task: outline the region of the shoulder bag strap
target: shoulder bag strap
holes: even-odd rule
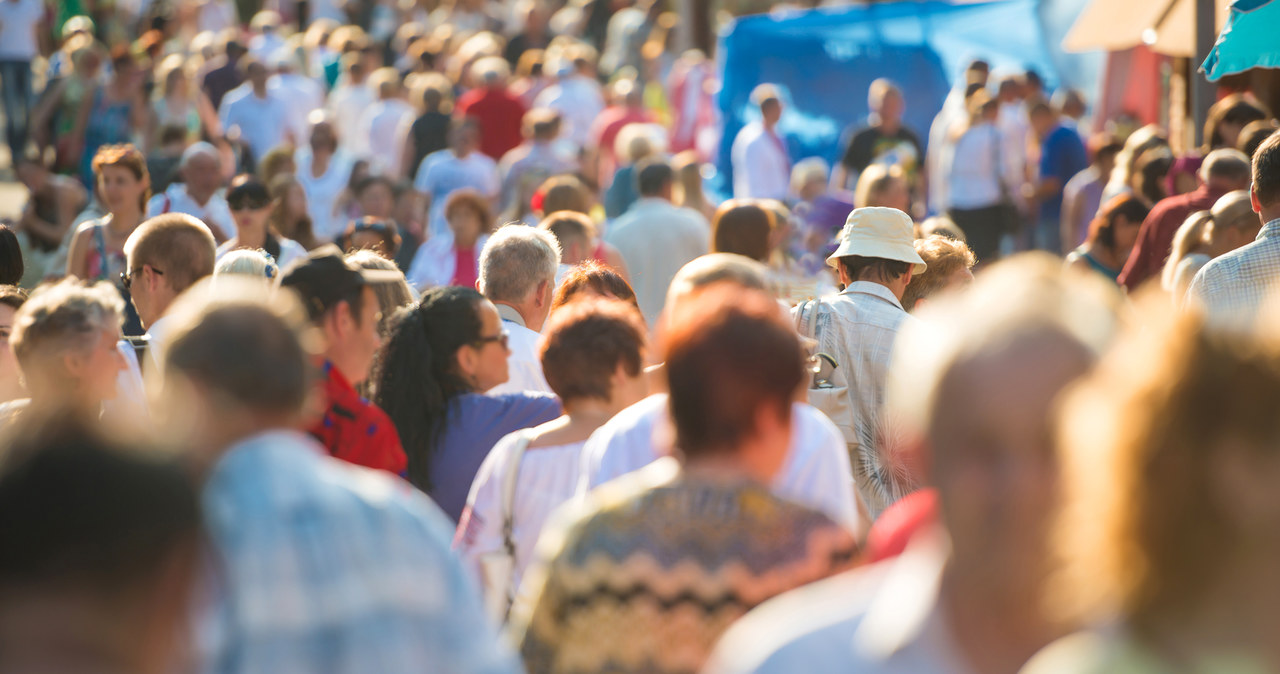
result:
[[[510,468],[503,480],[501,508],[503,545],[506,553],[514,563],[516,550],[513,535],[514,514],[513,510],[515,493],[523,455],[531,442],[532,436],[530,430],[526,429],[520,432],[511,454]],[[517,588],[508,588],[507,612],[512,604],[510,600]]]

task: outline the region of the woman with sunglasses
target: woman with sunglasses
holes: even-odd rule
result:
[[[218,248],[215,257],[219,260],[228,253],[238,249],[263,250],[275,260],[279,269],[286,269],[293,261],[307,256],[307,250],[300,244],[284,237],[273,231],[269,224],[272,207],[272,202],[267,187],[257,178],[249,174],[241,174],[233,179],[227,192],[227,200],[236,228],[236,235]]]
[[[550,395],[530,393],[487,395],[483,393],[508,380],[507,336],[495,306],[472,288],[455,286],[429,289],[418,304],[397,312],[373,375],[375,403],[393,420],[408,458],[408,477],[411,483],[428,494],[455,522],[460,518],[471,484],[482,462],[499,439],[512,432],[546,423],[560,416],[560,402]]]

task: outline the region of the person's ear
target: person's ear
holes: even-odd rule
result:
[[[463,379],[471,380],[478,367],[479,357],[477,350],[470,345],[462,345],[455,353],[455,360],[460,373],[463,375]]]
[[[541,308],[549,306],[553,298],[555,286],[554,285],[554,280],[550,281],[544,281],[540,283],[537,289],[537,308]]]
[[[88,359],[86,355],[77,350],[72,350],[62,356],[64,368],[69,375],[77,380],[82,378],[88,368]]]
[[[1250,189],[1250,199],[1252,210],[1257,213],[1261,213],[1262,209],[1255,185],[1254,189]]]

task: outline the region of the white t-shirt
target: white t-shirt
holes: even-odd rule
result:
[[[539,535],[553,511],[573,498],[579,479],[580,460],[583,442],[562,445],[526,448],[519,465],[511,511],[512,535],[515,550],[510,587],[519,588],[525,571],[532,558]],[[487,554],[504,550],[503,533],[503,485],[508,474],[517,468],[513,461],[515,448],[521,431],[503,437],[488,454],[478,471],[468,496],[466,509],[460,522],[456,548],[465,565],[475,573],[477,579],[483,584],[482,558]]]
[[[284,102],[269,90],[264,98],[257,97],[247,83],[227,94],[220,106],[219,117],[224,129],[228,130],[233,126],[239,126],[242,137],[253,153],[255,160],[260,161],[268,151],[282,144],[286,139],[289,126],[289,110]]]
[[[553,393],[545,379],[537,350],[540,334],[506,317],[515,311],[504,305],[498,305],[500,314],[505,315],[501,325],[509,333],[509,347],[511,352],[508,358],[509,377],[508,381],[489,390],[487,395],[528,392],[542,392]]]
[[[38,54],[36,27],[43,18],[43,7],[40,0],[0,0],[0,60],[30,61]]]
[[[559,112],[565,122],[563,136],[571,141],[579,148],[587,146],[590,141],[590,130],[595,121],[605,109],[604,101],[598,84],[588,78],[576,74],[563,79],[557,84],[550,86],[536,97],[534,106],[550,108]]]
[[[436,156],[442,153],[434,153],[423,160],[415,180],[415,190],[431,198],[429,218],[429,236],[441,235],[449,229],[444,216],[444,210],[448,197],[456,190],[466,188],[475,189],[490,200],[498,196],[500,184],[496,161],[476,150],[461,159],[447,149],[442,156]]]
[[[225,239],[235,235],[234,221],[229,207],[221,190],[210,197],[208,201],[202,205],[189,195],[184,183],[172,183],[163,193],[155,195],[147,202],[146,217],[150,218],[165,213],[182,213],[191,215],[199,219],[217,233],[221,233],[221,238]]]
[[[850,460],[843,436],[831,421],[817,409],[807,404],[794,403],[791,442],[787,457],[772,486],[775,495],[822,512],[857,535],[861,535]],[[655,394],[620,412],[593,433],[583,448],[581,474],[577,494],[583,496],[594,487],[641,468],[664,456],[670,456],[674,433],[667,409],[668,395]]]
[[[411,124],[414,118],[414,108],[404,101],[396,99],[377,101],[365,111],[360,122],[360,134],[368,140],[368,154],[372,174],[399,176],[402,153],[401,134],[407,124]]]
[[[308,136],[308,117],[312,111],[323,108],[324,92],[320,84],[311,78],[295,73],[284,73],[272,77],[268,84],[268,90],[284,101],[289,112],[289,125],[297,142],[303,142]]]
[[[295,153],[296,178],[306,194],[308,214],[311,218],[314,235],[319,242],[332,242],[345,229],[347,222],[345,216],[335,213],[335,205],[338,198],[346,187],[350,176],[351,165],[342,155],[336,155],[331,158],[325,173],[318,177],[312,175],[312,156],[310,147],[301,147]]]
[[[339,141],[353,156],[360,157],[366,156],[368,151],[368,137],[362,133],[360,122],[365,110],[375,102],[374,93],[367,85],[363,84],[343,84],[334,88],[329,97],[328,107],[334,118],[334,125]]]

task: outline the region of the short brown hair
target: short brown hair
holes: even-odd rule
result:
[[[735,454],[741,442],[755,430],[757,412],[766,405],[789,420],[793,395],[803,379],[803,355],[795,330],[784,320],[777,302],[765,292],[744,289],[738,285],[714,284],[697,292],[677,307],[665,336],[664,359],[669,391],[669,410],[676,429],[677,444],[687,458],[717,454]]]
[[[492,234],[495,229],[495,223],[487,201],[480,193],[472,189],[465,188],[454,191],[448,198],[445,204],[444,213],[446,221],[451,220],[460,209],[471,209],[479,219],[482,234]]]
[[[610,267],[594,259],[587,259],[566,273],[555,293],[551,309],[552,313],[569,303],[589,292],[593,294],[606,297],[610,295],[638,307],[637,299],[633,289],[625,279]]]
[[[574,211],[556,211],[545,217],[538,223],[538,228],[551,232],[559,242],[562,250],[566,249],[568,244],[576,241],[586,246],[594,239],[595,231],[594,223],[585,214]]]
[[[136,180],[149,182],[149,174],[145,157],[134,145],[130,144],[105,145],[99,148],[92,161],[92,170],[96,180],[101,180],[101,168],[106,167],[118,167],[127,169],[134,175]],[[149,185],[140,198],[140,207],[145,211],[147,202],[152,194]]]
[[[938,235],[926,238],[918,239],[913,243],[917,252],[927,264],[927,270],[923,274],[914,275],[904,291],[901,305],[910,312],[919,300],[929,298],[943,288],[947,279],[959,269],[971,269],[976,263],[976,257],[966,243]]]
[[[152,265],[162,272],[175,292],[181,293],[201,279],[213,274],[217,246],[213,235],[204,223],[191,215],[176,212],[159,215],[143,222],[130,236],[125,245],[125,253],[140,264]]]
[[[541,195],[541,205],[537,210],[541,213],[551,213],[559,211],[571,211],[586,213],[590,210],[590,193],[581,180],[574,175],[562,175],[549,178],[540,185],[536,191],[537,195]]]
[[[735,253],[760,262],[767,262],[770,251],[770,238],[774,228],[774,217],[761,203],[753,200],[735,199],[726,202],[719,207],[714,215],[712,223],[712,252]]]
[[[1252,160],[1252,172],[1253,192],[1262,206],[1270,206],[1280,201],[1280,132],[1275,132],[1262,142],[1254,154]]]
[[[582,299],[551,315],[539,351],[543,372],[549,386],[563,401],[587,398],[609,400],[611,396],[611,380],[619,365],[631,376],[639,375],[643,364],[642,354],[646,341],[647,328],[636,307],[616,300],[600,299]]]

